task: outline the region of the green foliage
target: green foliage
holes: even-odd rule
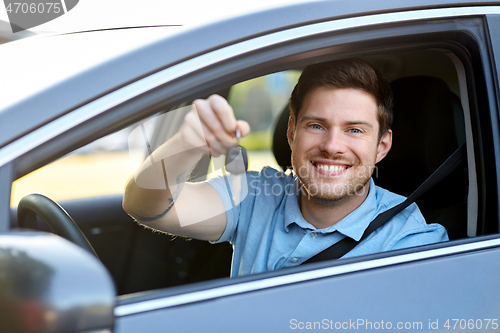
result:
[[[240,139],[239,143],[249,151],[262,150],[270,150],[272,146],[272,133],[270,130],[251,132],[246,136]]]

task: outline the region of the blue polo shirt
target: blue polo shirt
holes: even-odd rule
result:
[[[404,197],[376,186],[371,178],[369,193],[364,202],[354,211],[334,225],[323,229],[317,229],[305,220],[298,205],[298,181],[295,177],[266,166],[261,172],[247,172],[246,181],[242,186],[241,203],[235,207],[231,196],[232,180],[230,175],[209,180],[208,183],[213,186],[222,199],[226,210],[227,224],[224,232],[217,242],[230,241],[234,246],[231,276],[239,276],[297,266],[345,237],[349,237],[358,241],[371,221],[380,213],[389,209],[404,201]],[[416,204],[412,204],[387,223],[378,229],[342,258],[345,258],[410,247],[447,241],[448,237],[445,228],[438,224],[427,224]]]

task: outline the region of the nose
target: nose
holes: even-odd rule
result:
[[[337,130],[330,130],[325,132],[320,145],[320,150],[326,154],[332,156],[330,155],[344,154],[346,151],[346,144],[341,131]]]

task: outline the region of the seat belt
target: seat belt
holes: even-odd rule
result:
[[[464,144],[459,148],[422,183],[406,200],[392,208],[379,214],[369,225],[363,234],[359,241],[357,241],[349,237],[344,238],[338,242],[307,260],[303,264],[335,259],[339,259],[353,249],[358,244],[369,236],[371,233],[390,220],[400,212],[413,203],[422,195],[458,168],[466,159],[466,148]]]

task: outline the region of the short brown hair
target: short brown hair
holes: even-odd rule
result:
[[[295,128],[297,121],[297,117],[307,93],[313,89],[320,86],[337,88],[352,88],[361,90],[373,96],[377,102],[378,108],[377,119],[379,123],[379,131],[378,136],[379,140],[392,126],[393,112],[393,102],[392,91],[389,83],[376,68],[366,61],[358,58],[353,58],[316,64],[306,67],[292,93],[289,104],[290,108],[290,119],[291,123]]]

